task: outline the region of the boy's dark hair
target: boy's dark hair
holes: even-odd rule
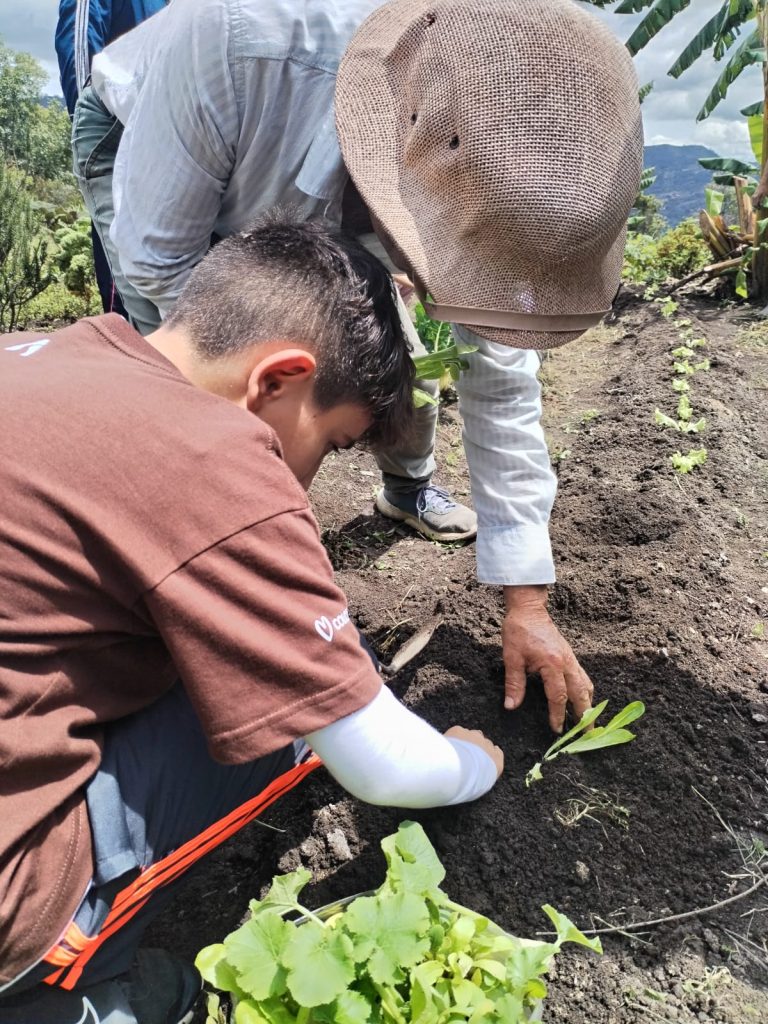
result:
[[[215,246],[192,272],[166,324],[185,327],[201,357],[213,360],[265,341],[279,339],[310,346],[317,361],[313,396],[322,410],[347,402],[361,404],[372,414],[372,424],[366,439],[387,446],[401,441],[412,426],[414,369],[397,307],[394,283],[384,266],[357,241],[322,222],[295,223],[272,217],[241,233],[230,236]]]

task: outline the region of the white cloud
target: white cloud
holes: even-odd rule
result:
[[[49,76],[48,85],[44,87],[45,91],[54,94],[61,94],[54,42],[55,31],[58,18],[58,5],[55,0],[0,0],[0,36],[5,44],[14,49],[29,53],[39,61]]]
[[[646,99],[642,109],[647,143],[695,144],[707,146],[725,156],[752,159],[746,125],[739,109],[762,98],[762,80],[759,68],[748,68],[731,87],[726,98],[706,120],[697,123],[696,117],[724,64],[715,64],[709,50],[677,80],[667,76],[667,71],[690,40],[722,6],[723,0],[697,0],[669,23],[634,59],[640,83],[654,81],[654,90]],[[590,6],[591,11],[608,24],[621,40],[627,40],[643,15],[619,15]]]

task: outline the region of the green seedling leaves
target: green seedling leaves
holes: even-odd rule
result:
[[[572,942],[586,947],[598,954],[602,954],[602,947],[599,937],[588,938],[572,923],[568,917],[558,911],[550,905],[544,905],[542,908],[552,922],[557,933],[559,946],[565,942]],[[638,704],[642,708],[641,702],[634,702]]]
[[[256,917],[266,910],[274,910],[281,914],[293,911],[303,912],[303,908],[298,900],[299,893],[303,890],[311,879],[311,873],[305,869],[301,868],[288,874],[273,877],[272,884],[266,896],[260,901],[254,899],[250,902],[249,907],[252,917]]]
[[[657,408],[654,414],[654,421],[659,427],[670,428],[677,430],[678,428],[676,421],[671,417],[663,413]]]
[[[690,385],[686,379],[682,378],[672,380],[672,387],[676,392],[683,393],[690,391]]]
[[[416,408],[420,408],[427,405],[436,406],[439,404],[438,400],[424,390],[414,386],[412,394],[413,394],[413,403]]]
[[[333,1001],[347,989],[355,975],[353,944],[349,936],[339,929],[327,928],[312,919],[294,930],[283,952],[282,962],[288,969],[287,986],[294,999],[303,1007],[314,1007]]]
[[[388,879],[394,890],[403,890],[423,895],[437,889],[445,877],[445,870],[421,826],[413,822],[403,822],[395,834],[384,839],[381,844],[388,866]]]
[[[224,943],[228,963],[234,968],[238,987],[257,1000],[262,1000],[285,991],[286,972],[281,962],[283,952],[292,933],[291,926],[275,912],[251,919],[244,925],[226,938]]]
[[[295,921],[282,919],[288,909],[300,909],[297,898],[307,880],[305,871],[277,878],[264,900],[251,902],[254,916],[222,942],[201,951],[196,962],[208,985],[231,994],[234,1024],[508,1024],[528,1021],[531,1009],[547,994],[543,977],[563,942],[575,942],[599,952],[599,942],[587,939],[566,917],[549,907],[543,908],[558,930],[556,943],[525,940],[507,934],[483,916],[450,900],[438,887],[446,874],[421,825],[405,821],[396,834],[382,841],[389,867],[384,882],[374,895],[357,897],[343,910],[333,907]],[[602,730],[634,720],[641,705],[629,706]],[[589,739],[584,720],[575,729],[579,740]],[[221,1004],[214,994],[209,1005],[218,1016]]]
[[[629,704],[612,718],[605,728],[608,730],[621,728],[625,727],[643,716],[645,709],[645,705],[640,701],[634,701]]]
[[[607,706],[607,700],[585,712],[580,721],[570,730],[551,745],[540,762],[527,774],[525,782],[527,787],[542,778],[541,764],[552,760],[564,753],[573,754],[584,753],[622,744],[630,741],[636,737],[625,727],[643,715],[645,710],[644,704],[639,701],[632,702],[619,712],[604,726],[596,726],[588,732],[586,731],[599,717]]]
[[[683,455],[679,450],[670,457],[670,461],[674,469],[681,474],[686,474],[692,472],[695,467],[703,465],[707,461],[708,454],[705,448],[691,450],[687,455]]]
[[[354,938],[354,959],[367,961],[369,974],[376,984],[395,985],[400,977],[400,968],[412,967],[421,960],[430,947],[430,918],[424,899],[408,891],[357,899],[350,906],[345,916],[345,927]]]

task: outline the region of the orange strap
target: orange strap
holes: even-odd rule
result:
[[[106,941],[137,914],[146,904],[154,892],[179,877],[196,862],[258,816],[280,797],[293,788],[322,763],[314,753],[310,758],[279,776],[263,791],[156,863],[145,868],[131,883],[118,893],[98,934],[89,938],[72,922],[61,941],[46,954],[43,961],[59,968],[44,979],[45,983],[70,990],[77,984],[86,965]]]

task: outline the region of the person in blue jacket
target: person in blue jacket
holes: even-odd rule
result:
[[[90,68],[92,57],[115,39],[145,20],[165,6],[167,0],[59,0],[59,16],[55,37],[55,46],[58,58],[61,85],[67,109],[71,118],[78,97],[90,75]],[[125,317],[125,309],[113,282],[109,266],[96,230],[92,226],[92,239],[96,276],[104,312],[117,312]]]

